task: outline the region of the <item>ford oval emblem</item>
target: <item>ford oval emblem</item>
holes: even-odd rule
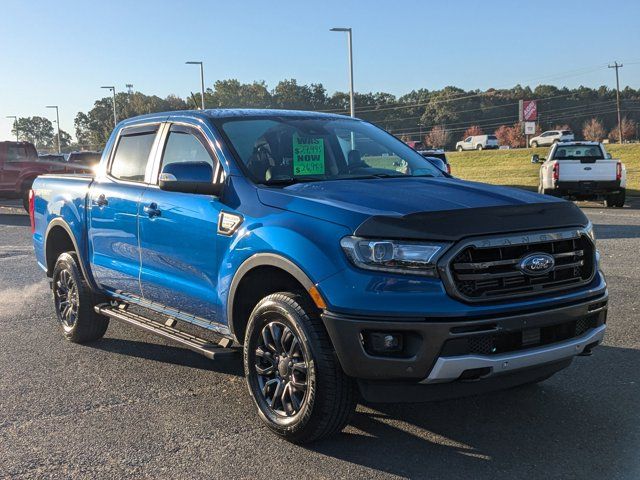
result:
[[[545,253],[533,253],[525,257],[520,261],[519,266],[520,270],[529,275],[543,275],[551,271],[555,265],[554,257]]]

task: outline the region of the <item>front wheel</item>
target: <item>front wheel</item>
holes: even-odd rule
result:
[[[249,318],[244,346],[244,367],[249,391],[258,409],[259,416],[273,432],[294,443],[308,443],[338,432],[347,424],[356,404],[356,394],[353,380],[345,375],[335,356],[329,337],[314,307],[302,295],[286,292],[269,295],[259,302]]]
[[[59,256],[55,265],[52,277],[52,291],[56,313],[63,335],[69,340],[75,343],[84,343],[96,340],[102,337],[106,331],[109,323],[109,319],[94,312],[94,306],[104,300],[93,294],[85,280],[79,267],[79,261],[75,252],[66,252]]]
[[[458,146],[457,149],[458,152],[462,152],[463,151],[463,147],[462,146]]]

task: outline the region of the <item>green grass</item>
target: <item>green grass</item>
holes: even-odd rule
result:
[[[539,165],[530,163],[531,154],[536,153],[543,157],[549,152],[547,148],[531,149],[495,150],[454,152],[448,152],[447,156],[451,164],[453,175],[459,178],[469,180],[494,184],[512,186],[536,190],[539,176]],[[619,159],[626,165],[627,173],[627,191],[629,195],[640,196],[640,144],[630,144],[626,145],[606,145],[607,151],[611,153],[614,159]]]

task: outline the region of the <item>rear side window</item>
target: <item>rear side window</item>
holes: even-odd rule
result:
[[[150,153],[156,134],[155,132],[121,136],[119,140],[111,167],[110,174],[114,177],[118,179],[137,182],[144,182],[145,172]]]
[[[27,150],[25,146],[10,145],[8,146],[6,162],[17,162],[28,161],[29,157]]]

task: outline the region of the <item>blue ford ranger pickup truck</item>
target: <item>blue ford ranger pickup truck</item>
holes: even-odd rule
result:
[[[51,280],[55,310],[64,336],[72,342],[93,342],[104,335],[110,319],[126,322],[179,343],[216,360],[242,350],[247,385],[260,417],[274,432],[296,443],[308,442],[342,430],[360,397],[370,402],[419,402],[472,394],[542,381],[570,364],[576,355],[589,355],[605,334],[608,295],[590,222],[573,203],[521,190],[484,185],[451,178],[396,138],[370,123],[342,116],[296,111],[260,110],[209,110],[154,114],[125,120],[113,131],[94,175],[45,175],[36,179],[29,199],[36,259]]]

